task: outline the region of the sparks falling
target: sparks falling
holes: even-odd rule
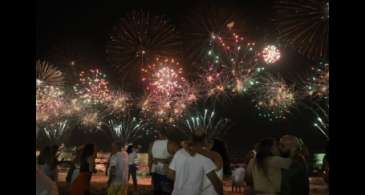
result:
[[[329,65],[330,64],[321,62],[316,68],[312,68],[312,74],[313,74],[307,81],[306,87],[306,91],[308,96],[316,98],[315,97],[328,99],[329,91]]]
[[[160,120],[169,122],[173,122],[183,114],[185,110],[190,104],[196,100],[196,96],[192,87],[188,81],[184,78],[182,69],[180,66],[179,62],[172,58],[171,59],[167,58],[163,59],[157,57],[155,63],[152,64],[141,70],[143,75],[142,81],[145,83],[147,95],[143,99],[141,104],[142,106],[142,110],[150,113]]]
[[[211,139],[216,138],[223,135],[225,132],[229,127],[230,120],[226,118],[218,118],[215,111],[211,111],[207,109],[204,109],[204,112],[198,112],[191,115],[185,119],[184,124],[182,129],[185,129],[185,132],[184,132],[186,136],[190,136],[192,134],[199,134],[203,133],[207,135],[207,138],[211,140]]]
[[[262,79],[264,80],[258,84],[257,90],[255,96],[257,97],[253,100],[259,112],[259,116],[267,118],[271,121],[275,119],[285,119],[290,112],[290,108],[292,108],[295,104],[295,94],[292,88],[287,85],[284,80],[280,79],[276,79],[270,76]]]

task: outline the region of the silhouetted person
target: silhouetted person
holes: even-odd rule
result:
[[[297,137],[290,135],[286,135],[280,138],[280,152],[283,157],[290,158],[292,162],[288,170],[283,170],[282,185],[282,191],[281,195],[309,195],[309,175],[308,166],[306,161],[306,157],[308,154],[306,150],[304,150],[304,145]]]
[[[227,147],[224,141],[215,138],[215,139],[212,140],[213,147],[212,145],[211,151],[217,152],[222,157],[223,163],[223,174],[226,176],[230,176],[231,174],[231,166],[230,168],[231,163],[229,158],[228,151]]]
[[[135,192],[136,190],[137,192],[137,163],[136,165],[137,157],[137,147],[136,149],[133,145],[129,145],[127,149],[128,157],[129,172],[128,173],[128,180],[129,182],[129,178],[132,177],[133,184]]]
[[[97,152],[94,144],[86,144],[81,153],[80,162],[80,170],[79,174],[73,183],[71,184],[70,195],[90,195],[90,186],[91,178],[92,174],[96,172],[95,167],[95,160]]]

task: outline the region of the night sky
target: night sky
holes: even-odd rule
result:
[[[53,49],[68,44],[70,51],[76,51],[88,64],[99,65],[109,68],[111,67],[106,60],[105,47],[109,32],[119,19],[128,11],[139,9],[149,10],[155,13],[160,13],[169,17],[173,23],[177,24],[181,16],[188,13],[190,9],[205,1],[189,1],[135,0],[131,1],[119,0],[95,1],[57,1],[37,0],[37,14],[36,51],[37,59],[50,59],[52,55],[56,55],[60,51]],[[225,138],[232,153],[243,153],[248,151],[260,138],[273,136],[277,137],[288,133],[296,135],[302,138],[312,152],[325,150],[325,139],[319,132],[312,127],[313,116],[308,111],[301,109],[295,111],[287,120],[269,123],[266,119],[258,118],[254,107],[248,98],[238,97],[217,105],[217,111],[220,115],[232,119],[234,125]],[[209,1],[215,5],[229,9],[239,10],[251,36],[260,38],[274,33],[271,22],[272,4],[270,0],[227,0],[220,2]],[[286,78],[290,79],[298,75],[304,75],[314,62],[308,61],[290,48],[284,48],[282,58],[273,70],[279,72]]]

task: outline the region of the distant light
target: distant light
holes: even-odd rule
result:
[[[42,84],[44,82],[38,79],[36,79],[36,85],[38,86]]]

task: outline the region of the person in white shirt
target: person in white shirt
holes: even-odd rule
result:
[[[108,195],[127,195],[128,189],[128,155],[123,149],[121,152],[122,144],[118,143],[113,143],[112,146],[112,153],[110,159],[108,170],[108,176],[109,176],[107,184],[108,184]]]
[[[232,173],[232,192],[241,192],[241,188],[244,187],[245,172],[245,168],[243,166],[239,166],[235,168]]]
[[[149,169],[151,173],[152,185],[154,195],[162,195],[167,194],[165,195],[171,194],[173,186],[173,181],[167,177],[167,172],[168,166],[173,156],[178,149],[178,145],[167,138],[165,130],[161,130],[159,133],[157,138],[150,147],[149,152]]]
[[[223,185],[221,181],[218,177],[215,171],[217,167],[215,165],[212,160],[198,153],[199,150],[202,146],[205,138],[201,136],[193,135],[191,141],[187,141],[184,148],[179,150],[174,156],[169,166],[169,175],[174,181],[174,186],[173,190],[172,195],[201,195],[204,191],[203,187],[205,177],[207,177],[212,184],[215,190],[219,195],[223,194]]]

